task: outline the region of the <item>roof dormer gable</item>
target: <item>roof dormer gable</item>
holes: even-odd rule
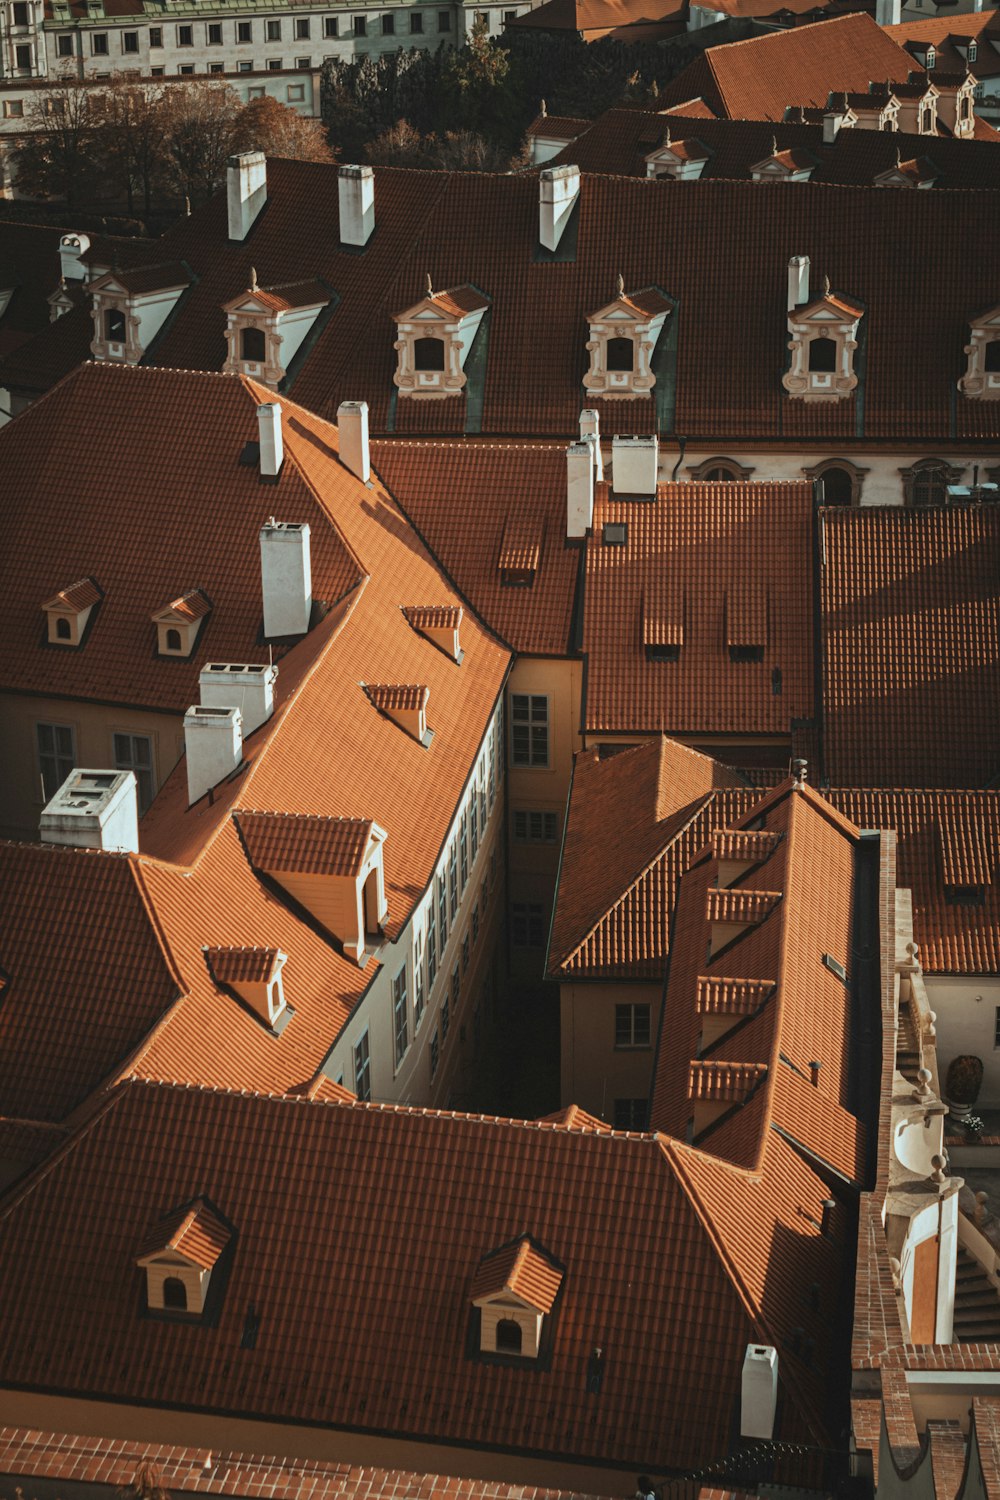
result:
[[[646,395],[655,387],[656,379],[651,367],[654,351],[667,317],[673,311],[673,302],[659,287],[651,286],[626,294],[623,277],[618,275],[614,300],[588,315],[589,339],[586,346],[591,363],[582,383],[589,394],[610,398],[629,398]]]
[[[212,606],[208,596],[199,588],[185,593],[151,615],[151,619],[157,628],[157,648],[159,656],[185,658],[191,656]]]
[[[185,262],[175,262],[123,271],[116,267],[96,277],[86,286],[91,298],[94,333],[90,348],[94,358],[136,365],[148,354],[155,339],[182,296],[194,279]]]
[[[76,647],[81,645],[95,609],[104,596],[94,578],[88,577],[79,580],[43,603],[42,608],[47,617],[47,639],[49,644],[67,647]]]
[[[733,888],[712,888],[707,892],[706,919],[709,927],[708,960],[712,960],[725,948],[752,928],[758,926],[774,911],[781,901],[781,892]]]
[[[859,325],[865,310],[841,294],[832,292],[827,277],[821,297],[790,307],[787,322],[791,337],[788,346],[790,354],[789,368],[782,377],[782,384],[789,395],[810,402],[841,400],[850,395],[859,383],[854,363]]]
[[[658,145],[644,157],[648,179],[667,177],[682,181],[697,180],[702,174],[707,163],[711,159],[712,153],[705,144],[694,137],[674,141],[668,128]]]
[[[873,180],[875,186],[923,189],[930,189],[941,175],[939,170],[931,160],[925,156],[902,160],[901,153],[897,152],[895,166],[876,175]]]
[[[564,1269],[526,1234],[481,1259],[473,1278],[469,1296],[480,1317],[480,1351],[485,1354],[537,1359],[542,1339],[544,1320],[552,1315],[564,1281]]]
[[[251,267],[250,286],[221,307],[226,317],[227,358],[223,366],[224,372],[245,374],[274,389],[286,382],[296,357],[308,336],[315,328],[320,317],[335,305],[335,292],[321,277],[263,287],[258,284],[256,269]]]
[[[137,1251],[135,1264],[146,1273],[146,1305],[151,1312],[199,1318],[204,1314],[210,1282],[222,1269],[220,1265],[233,1240],[233,1229],[206,1198],[198,1197],[166,1214],[145,1236]]]
[[[966,371],[958,382],[958,389],[962,395],[975,400],[1000,400],[1000,303],[969,320],[970,338],[964,349],[967,359]]]
[[[474,341],[491,302],[476,286],[466,284],[444,291],[435,291],[429,274],[425,295],[416,303],[395,314],[397,366],[393,379],[401,397],[442,397],[459,394],[466,385],[465,367]]]
[[[778,149],[776,137],[772,136],[771,151],[767,157],[752,165],[750,169],[752,180],[756,182],[807,182],[816,166],[816,160],[809,151],[796,147],[782,150]]]
[[[214,982],[219,986],[234,993],[257,1017],[273,1030],[283,1029],[291,1014],[284,995],[283,974],[288,955],[277,948],[248,946],[206,947],[204,951],[207,965]]]
[[[377,710],[395,723],[422,746],[428,749],[433,739],[433,731],[427,728],[426,711],[430,690],[426,685],[407,684],[360,684],[363,688],[370,701]]]
[[[403,606],[403,614],[410,626],[432,643],[459,665],[464,655],[460,645],[460,629],[463,616],[463,607],[454,605]]]

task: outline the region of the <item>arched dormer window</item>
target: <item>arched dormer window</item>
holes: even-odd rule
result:
[[[845,459],[837,458],[823,461],[812,467],[803,469],[803,473],[813,481],[815,498],[818,504],[828,506],[850,506],[860,504],[863,479],[869,470],[857,466]]]
[[[430,337],[423,337],[415,340],[413,345],[414,361],[414,368],[419,371],[434,371],[443,372],[445,365],[445,346],[442,339]]]
[[[211,602],[200,589],[189,590],[150,616],[157,629],[157,648],[160,656],[177,656],[190,657],[211,612]]]
[[[126,336],[126,324],[124,312],[116,307],[106,310],[104,320],[105,340],[110,343],[124,343]]]
[[[933,110],[929,107],[924,107],[921,113],[921,120],[920,133],[925,134],[930,134],[934,133],[934,115]]]
[[[168,627],[166,631],[166,647],[168,651],[176,652],[180,653],[182,649],[182,642],[180,630],[174,627]]]
[[[810,372],[822,372],[829,373],[835,371],[837,359],[837,344],[833,339],[823,336],[810,340],[808,348],[808,367]]]
[[[754,471],[753,467],[744,465],[723,456],[709,458],[687,469],[692,482],[725,482],[729,481],[744,482],[749,481]]]
[[[247,326],[240,331],[240,341],[241,357],[244,361],[254,363],[263,363],[266,355],[266,340],[264,331],[259,328]]]
[[[414,398],[442,398],[461,394],[466,386],[466,365],[489,306],[489,299],[471,283],[436,292],[428,275],[425,295],[416,303],[395,314],[397,367],[392,378],[400,396]]]
[[[655,349],[673,304],[656,286],[625,294],[623,279],[619,275],[615,300],[588,316],[590,336],[586,347],[590,358],[590,366],[583,379],[584,388],[590,393],[608,398],[634,398],[649,395],[657,380],[651,368]]]
[[[963,120],[969,120],[971,113],[971,102],[968,95],[963,95],[960,100],[959,111],[960,118]]]
[[[55,621],[55,631],[56,637],[60,640],[71,641],[73,632],[70,620],[65,616],[58,616]]]
[[[496,1352],[517,1355],[522,1354],[522,1330],[520,1324],[510,1319],[504,1318],[499,1321],[496,1326]]]
[[[631,338],[616,337],[609,340],[607,346],[607,370],[617,372],[632,372],[634,368],[634,344]]]
[[[565,1275],[561,1266],[526,1234],[488,1254],[481,1260],[472,1280],[471,1302],[479,1317],[479,1347],[482,1354],[513,1356],[523,1360],[537,1359],[539,1353],[546,1319],[552,1318]]]
[[[165,1310],[178,1311],[187,1311],[187,1292],[184,1282],[176,1277],[166,1277],[163,1282],[163,1306]]]
[[[782,384],[788,395],[808,401],[836,401],[847,397],[857,388],[858,378],[854,365],[858,330],[864,310],[841,295],[832,293],[826,278],[822,296],[810,300],[807,276],[804,285],[796,289],[803,302],[795,301],[788,313],[790,362],[788,369],[782,377]],[[798,258],[789,264],[791,269],[798,269]]]
[[[958,382],[958,389],[965,397],[981,400],[1000,400],[1000,303],[970,320],[970,338],[964,349],[967,359],[967,369]]]

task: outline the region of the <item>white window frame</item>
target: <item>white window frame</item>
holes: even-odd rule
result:
[[[407,1053],[410,1043],[409,1029],[407,967],[406,962],[392,980],[392,1006],[394,1061],[396,1071],[398,1071]]]
[[[353,1053],[355,1092],[359,1100],[366,1101],[371,1100],[371,1057],[369,1032],[367,1027],[354,1044]]]
[[[550,764],[550,697],[546,694],[529,694],[511,693],[511,766],[518,769],[547,769]],[[536,752],[535,734],[544,729],[544,758]],[[526,737],[526,746],[519,752],[517,746],[519,729]]]

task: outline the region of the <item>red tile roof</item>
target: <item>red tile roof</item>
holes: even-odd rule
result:
[[[233,816],[251,863],[255,869],[266,872],[324,873],[340,875],[356,875],[360,870],[374,825],[372,819],[252,812],[241,809]]]
[[[546,0],[541,4],[507,23],[513,28],[519,29],[578,32],[586,40],[594,40],[607,35],[636,39],[640,32],[643,40],[673,35],[684,30],[686,6],[676,0],[614,0]]]
[[[735,923],[756,925],[764,921],[780,903],[782,896],[781,891],[734,889],[708,890],[704,917],[710,923]]]
[[[92,578],[88,577],[82,579],[57,593],[42,605],[43,610],[56,610],[76,613],[94,605],[103,597],[101,590]]]
[[[205,949],[206,959],[215,981],[220,984],[236,984],[240,982],[268,982],[273,976],[280,950],[273,948],[240,946],[236,947],[213,947]]]
[[[215,1265],[232,1238],[232,1231],[203,1198],[198,1198],[191,1203],[180,1207],[162,1218],[150,1229],[136,1251],[136,1260],[141,1261],[159,1256],[167,1252],[175,1252],[205,1270],[209,1270]]]
[[[44,332],[50,325],[49,296],[58,289],[60,280],[59,246],[62,235],[75,232],[71,227],[13,222],[5,218],[0,224],[0,289],[14,288],[13,295],[0,323],[0,354],[29,336]],[[156,241],[92,235],[88,260],[108,265],[117,257],[128,263],[157,258],[162,254]]]
[[[154,620],[169,616],[179,616],[191,622],[201,619],[211,611],[212,604],[202,590],[196,588],[175,599],[153,614]]]
[[[591,125],[590,118],[549,115],[545,107],[526,129],[525,133],[528,138],[541,137],[553,140],[571,140],[578,136]]]
[[[543,1313],[550,1313],[563,1281],[563,1273],[527,1236],[482,1259],[473,1279],[470,1294],[471,1300],[492,1299],[509,1292]]]
[[[931,82],[938,78],[938,68],[964,73],[969,66],[978,79],[995,77],[1000,68],[1000,61],[993,47],[1000,38],[1000,21],[996,9],[985,8],[978,12],[956,14],[949,10],[937,17],[905,22],[885,29],[891,39],[909,50],[924,51],[929,44],[935,46],[936,64]],[[977,56],[970,65],[967,56],[968,41],[977,42]]]
[[[425,686],[413,684],[371,684],[365,683],[364,690],[374,706],[383,711],[390,712],[394,710],[415,711],[426,708],[429,696],[429,689]]]
[[[116,267],[96,278],[96,282],[103,282],[106,276],[110,276],[131,295],[140,295],[152,292],[170,290],[186,287],[192,280],[190,268],[182,262],[173,262],[150,265],[141,265],[123,270]],[[88,259],[93,260],[93,250],[88,253]]]

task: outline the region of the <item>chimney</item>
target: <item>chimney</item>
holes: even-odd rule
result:
[[[341,244],[362,248],[366,246],[375,228],[374,175],[371,166],[347,165],[339,168],[338,179],[339,201],[339,224]]]
[[[598,482],[603,481],[603,462],[600,444],[599,419],[598,411],[591,409],[585,409],[580,412],[580,441],[591,443],[593,450],[595,470],[595,477]]]
[[[240,710],[235,707],[212,707],[196,705],[188,708],[184,717],[185,744],[189,805],[193,804],[237,769],[242,761],[242,720]]]
[[[584,539],[593,522],[595,469],[592,440],[584,440],[567,447],[567,538],[572,539]]]
[[[901,0],[876,0],[875,15],[876,23],[883,27],[900,24],[901,18]]]
[[[230,241],[244,242],[267,199],[266,158],[263,152],[256,151],[228,157],[227,165],[228,232]]]
[[[772,1440],[776,1413],[778,1380],[778,1355],[775,1347],[751,1344],[747,1348],[742,1370],[740,1435],[744,1438]]]
[[[309,524],[277,522],[272,518],[261,528],[260,539],[264,624],[264,634],[266,639],[303,634],[309,629],[312,607],[312,597]]]
[[[577,166],[567,165],[541,170],[539,184],[539,238],[542,246],[551,252],[556,252],[571,213],[579,197],[580,189],[580,171]]]
[[[67,281],[82,281],[87,279],[88,273],[87,267],[83,263],[83,259],[90,247],[89,237],[85,234],[70,233],[62,236],[59,244],[60,266],[60,274]]]
[[[277,665],[237,664],[210,662],[203,667],[199,675],[200,702],[202,707],[225,708],[237,707],[241,710],[243,736],[247,737],[269,719],[274,711],[274,687],[278,672]]]
[[[40,822],[40,837],[43,842],[63,846],[132,852],[139,852],[136,774],[130,771],[74,769],[43,810]]]
[[[832,1216],[837,1204],[833,1198],[828,1198],[822,1202],[822,1207],[821,1230],[824,1235],[830,1235],[832,1227]]]
[[[808,256],[795,256],[790,258],[788,265],[788,312],[793,311],[796,307],[804,305],[809,301],[810,273],[810,261]]]
[[[260,473],[262,478],[277,479],[281,469],[283,459],[282,411],[279,403],[262,403],[257,409],[259,436],[259,453]]]
[[[843,112],[829,111],[823,115],[823,143],[832,145],[837,139],[840,132],[844,117]]]
[[[370,454],[367,402],[342,402],[338,408],[337,417],[340,439],[340,460],[362,483],[368,483],[370,476]]]
[[[657,487],[658,453],[658,440],[657,436],[636,437],[615,435],[612,445],[612,464],[611,481],[616,497],[632,495],[655,498]]]

